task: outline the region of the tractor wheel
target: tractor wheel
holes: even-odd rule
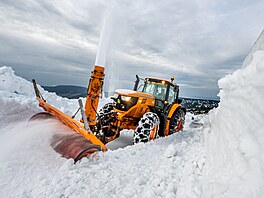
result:
[[[109,102],[111,103],[106,103],[99,111],[99,118],[102,126],[108,126],[111,120],[110,119],[110,114],[112,113],[114,105],[114,103]]]
[[[112,102],[108,102],[110,103],[106,103],[99,111],[99,116],[101,116],[101,117],[107,114],[113,110],[114,103]]]
[[[101,129],[104,134],[104,136],[109,137],[111,137],[116,134],[116,133],[111,130],[111,122],[114,122],[115,120],[114,112],[113,108],[115,104],[113,103],[106,103],[99,111],[99,117],[98,128]],[[116,138],[120,135],[118,134],[117,134]]]
[[[184,110],[180,109],[178,109],[173,115],[170,122],[170,130],[169,134],[173,134],[173,133],[182,131],[183,129],[183,128],[185,121],[185,114]]]
[[[138,124],[138,127],[135,129],[133,143],[135,144],[141,142],[147,142],[157,137],[157,132],[158,134],[160,120],[156,113],[148,112],[143,115]]]

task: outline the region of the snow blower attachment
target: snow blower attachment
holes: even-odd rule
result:
[[[102,90],[104,75],[104,68],[100,66],[94,66],[89,83],[86,101],[84,109],[81,99],[79,103],[82,119],[78,121],[60,111],[46,102],[41,95],[34,80],[33,83],[39,105],[46,111],[33,116],[34,119],[54,117],[72,129],[70,133],[65,131],[65,133],[54,135],[51,141],[51,145],[55,151],[59,153],[64,157],[69,158],[73,158],[75,162],[97,151],[107,151],[105,144],[119,137],[120,133],[123,129],[129,129],[134,130],[134,134],[133,143],[147,142],[159,137],[167,136],[174,133],[182,131],[185,119],[186,109],[180,105],[181,101],[178,97],[179,95],[179,86],[173,83],[173,77],[170,82],[169,80],[154,78],[149,78],[143,79],[145,83],[139,86],[142,87],[142,91],[138,91],[139,81],[142,80],[138,76],[133,90],[120,89],[115,91],[115,95],[112,97],[113,101],[104,105],[97,114],[98,101]]]
[[[36,96],[36,98],[39,102],[39,106],[43,108],[49,114],[44,115],[43,112],[35,115],[31,118],[36,119],[43,119],[45,117],[51,117],[50,115],[56,118],[71,129],[73,130],[70,134],[68,131],[63,134],[57,134],[52,137],[51,144],[52,148],[66,158],[73,158],[75,162],[97,151],[107,151],[106,146],[95,136],[90,127],[94,128],[96,124],[96,111],[101,90],[103,84],[104,72],[104,68],[99,66],[95,66],[89,84],[87,97],[84,111],[82,101],[83,100],[79,99],[79,104],[82,117],[81,121],[78,121],[71,117],[65,114],[54,107],[50,105],[45,101],[37,87],[36,81],[34,79],[32,80]]]

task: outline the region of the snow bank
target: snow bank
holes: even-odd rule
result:
[[[259,197],[263,197],[264,191],[264,124],[264,82],[264,33],[262,32],[245,61],[242,68],[227,76],[219,81],[220,93],[220,103],[218,109],[210,112],[210,129],[207,136],[207,159],[206,168],[204,174],[204,186],[203,191],[205,197]]]
[[[264,41],[263,43],[264,37],[264,30],[263,30],[259,37],[254,44],[250,51],[250,52],[244,61],[242,65],[242,69],[243,68],[247,66],[252,62],[253,56],[256,51],[263,51],[264,49]]]

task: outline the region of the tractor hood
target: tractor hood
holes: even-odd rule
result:
[[[141,92],[137,91],[130,90],[126,89],[118,89],[114,92],[117,94],[125,96],[134,97],[150,98],[154,98],[152,99],[156,98],[151,94]]]

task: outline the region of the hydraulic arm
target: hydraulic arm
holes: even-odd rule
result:
[[[85,106],[85,110],[88,122],[91,127],[95,125],[96,123],[96,117],[99,99],[102,90],[103,84],[104,76],[104,67],[98,66],[94,66],[94,69],[91,73],[91,77],[89,83],[87,93],[88,91]]]

